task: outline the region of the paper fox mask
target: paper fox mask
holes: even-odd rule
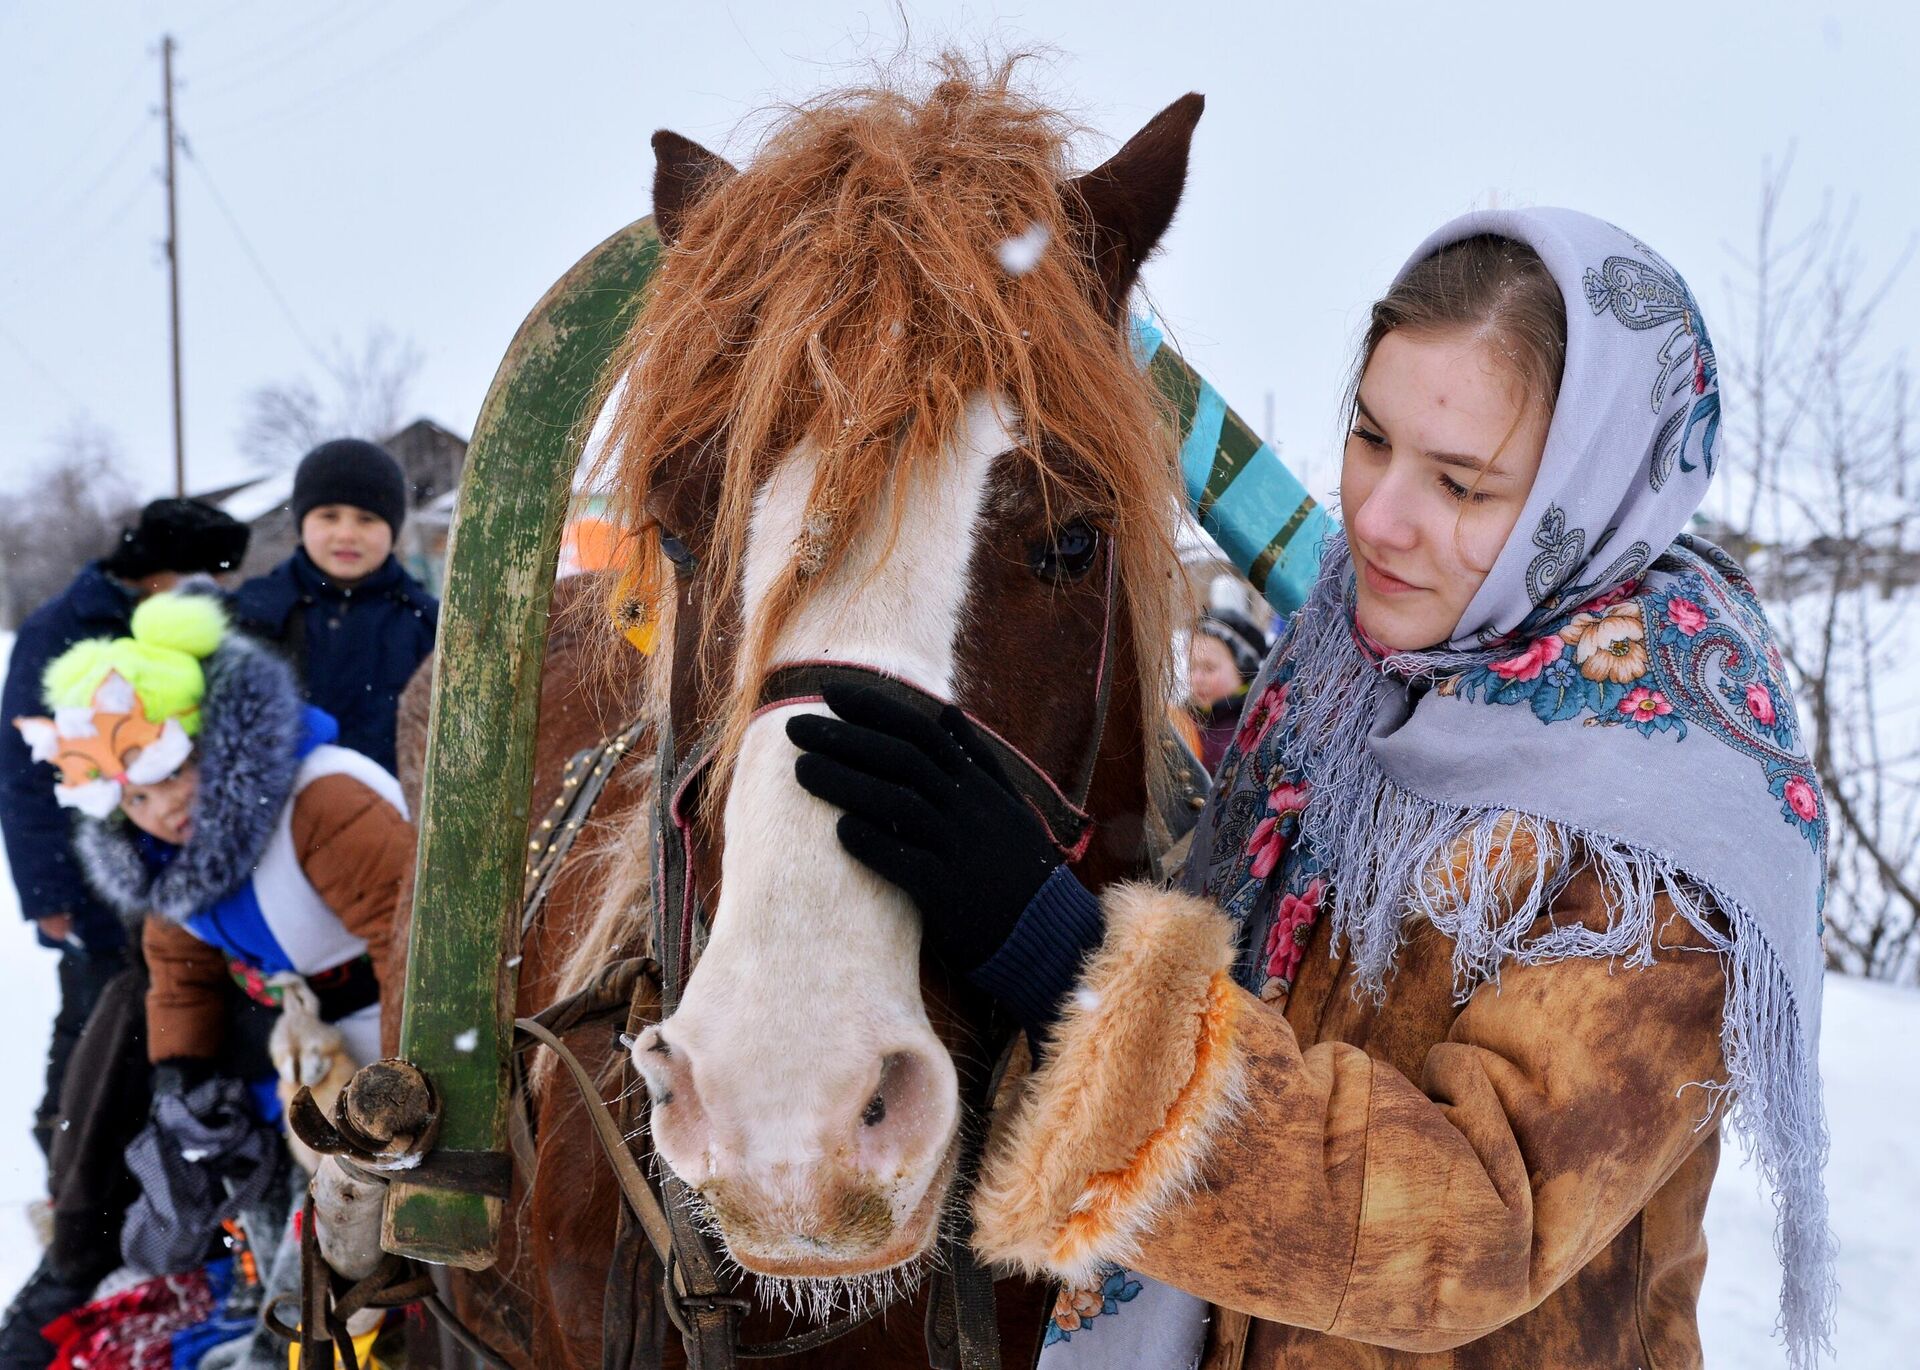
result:
[[[25,717],[13,719],[36,760],[53,763],[62,775],[54,790],[57,802],[97,818],[104,818],[119,805],[123,783],[154,784],[169,777],[186,761],[193,743],[176,717],[157,724],[147,719],[131,684],[117,672],[110,672],[95,690],[90,706],[56,709],[52,717]]]

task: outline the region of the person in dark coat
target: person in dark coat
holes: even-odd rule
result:
[[[395,733],[398,698],[419,664],[433,649],[440,605],[398,562],[391,550],[404,521],[408,491],[400,465],[382,446],[357,439],[336,439],[313,449],[297,468],[291,504],[301,546],[283,564],[239,587],[229,607],[244,630],[282,646],[300,674],[308,700],[338,721],[341,743],[392,770],[396,763]]]
[[[67,1061],[103,987],[125,964],[126,937],[118,918],[85,884],[71,848],[71,816],[54,801],[51,768],[34,760],[19,733],[0,726],[0,828],[23,916],[36,923],[40,944],[59,950],[60,1009],[54,1022],[46,1072],[46,1092],[37,1112],[34,1134],[43,1152],[50,1148]],[[88,564],[62,594],[27,617],[18,630],[0,699],[0,721],[41,712],[41,680],[47,664],[79,640],[126,635],[134,607],[147,596],[170,587],[185,574],[232,571],[244,559],[250,529],[218,510],[193,500],[165,499],[148,504],[108,557]]]

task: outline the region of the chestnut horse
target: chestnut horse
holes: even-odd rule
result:
[[[1161,738],[1181,580],[1171,538],[1181,493],[1169,426],[1127,343],[1127,298],[1179,203],[1200,96],[1177,100],[1093,172],[1070,174],[1065,120],[1010,88],[1008,68],[980,73],[948,58],[925,93],[855,89],[797,109],[742,170],[674,133],[655,134],[654,222],[668,250],[617,370],[609,475],[619,517],[640,530],[624,586],[651,577],[659,646],[650,661],[621,643],[609,669],[591,631],[598,603],[630,592],[576,579],[558,586],[538,737],[536,820],[567,756],[640,717],[668,722],[676,772],[700,740],[704,763],[673,811],[688,881],[711,930],[671,1015],[622,1045],[604,1023],[566,1037],[611,1100],[648,1090],[647,1163],[679,1178],[757,1305],[745,1336],[784,1336],[820,1310],[906,1289],[885,1316],[781,1365],[925,1367],[921,1282],[943,1229],[964,1205],[962,1084],[999,1045],[979,1037],[987,1009],[920,951],[918,916],[902,894],[847,856],[834,837],[837,812],[798,788],[783,720],[816,697],[764,697],[768,675],[798,663],[854,665],[957,704],[1062,789],[1084,767],[1089,837],[1067,853],[1090,888],[1142,873],[1165,761]],[[619,1191],[570,1086],[544,1077],[534,1093],[535,1173],[517,1173],[499,1262],[489,1272],[452,1274],[457,1310],[519,1366],[598,1368],[610,1338],[631,1366],[681,1365],[650,1249],[615,1253]],[[651,917],[653,743],[644,740],[619,759],[588,834],[566,858],[524,946],[518,1011],[532,1014],[646,943]],[[1031,1364],[1053,1291],[1007,1279],[997,1285],[1004,1363]],[[417,766],[426,702],[418,681],[402,721]]]

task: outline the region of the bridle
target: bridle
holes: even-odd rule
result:
[[[718,727],[711,727],[680,749],[667,708],[658,723],[653,850],[655,953],[659,963],[662,1018],[676,1010],[702,944],[706,920],[694,873],[693,810],[699,785],[717,755]],[[1016,793],[1033,809],[1063,857],[1071,863],[1084,855],[1094,831],[1087,805],[1106,729],[1112,693],[1117,563],[1109,547],[1105,571],[1100,654],[1095,671],[1092,726],[1062,783],[986,721],[962,709]],[[695,1218],[696,1205],[683,1183],[663,1169],[661,1196],[671,1234],[666,1294],[669,1314],[685,1339],[690,1364],[697,1370],[730,1365],[732,1356],[754,1356],[758,1349],[740,1346],[737,1327],[747,1304],[722,1282],[720,1260]],[[936,1367],[950,1365],[962,1370],[998,1370],[1000,1362],[992,1276],[972,1257],[969,1225],[962,1219],[942,1238],[941,1271],[929,1315],[929,1348]],[[752,717],[782,708],[822,702],[827,687],[842,683],[873,691],[932,718],[957,704],[877,667],[836,660],[783,662],[766,672]],[[962,1121],[963,1149],[956,1183],[971,1185],[983,1128],[978,1125],[990,1104],[998,1073],[975,1080],[962,1105],[974,1116]],[[859,1323],[848,1321],[831,1335],[852,1330]]]
[[[669,710],[663,710],[658,726],[654,852],[656,948],[662,962],[664,1010],[671,1014],[683,992],[706,920],[693,877],[693,804],[696,788],[714,760],[719,728],[710,726],[683,751],[678,748]],[[1112,688],[1112,659],[1116,632],[1114,559],[1109,553],[1103,600],[1102,642],[1095,674],[1092,726],[1063,784],[978,715],[962,709],[1015,791],[1032,807],[1065,860],[1076,861],[1085,853],[1094,826],[1086,807],[1104,735]],[[781,708],[822,702],[828,685],[845,684],[876,692],[934,719],[955,703],[881,668],[838,660],[807,660],[782,663],[766,672],[752,719]]]

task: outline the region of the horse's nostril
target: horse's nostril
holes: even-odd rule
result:
[[[878,1126],[886,1117],[886,1103],[883,1095],[876,1093],[867,1103],[861,1115],[862,1124],[869,1127]]]

